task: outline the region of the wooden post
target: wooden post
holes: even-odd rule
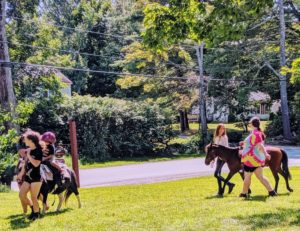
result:
[[[77,179],[78,187],[80,187],[79,169],[78,160],[78,154],[77,141],[76,124],[74,120],[70,120],[69,123],[70,138],[71,148],[72,163],[72,167],[76,175]]]

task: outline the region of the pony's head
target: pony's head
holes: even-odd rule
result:
[[[206,146],[205,149],[206,156],[205,159],[205,164],[208,165],[218,156],[217,153],[217,149],[218,145],[216,145],[211,142],[211,143]]]

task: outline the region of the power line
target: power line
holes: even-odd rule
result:
[[[108,56],[104,55],[94,54],[83,52],[71,51],[69,50],[52,48],[41,46],[37,46],[21,43],[10,42],[6,42],[6,43],[15,45],[19,46],[23,46],[38,49],[43,49],[55,51],[62,52],[64,52],[77,55],[77,54],[96,57],[101,57],[101,58],[105,57],[109,58],[116,57],[124,58],[121,56]],[[193,68],[183,64],[179,64],[171,62],[172,61],[168,61],[165,63],[174,66],[185,68],[187,70],[191,70],[198,71],[198,69]],[[145,61],[144,60],[140,62],[151,63],[153,62]],[[4,43],[5,42],[1,42],[0,40],[0,43]],[[156,68],[154,69],[158,69],[160,68]]]
[[[125,35],[120,35],[113,34],[100,32],[93,31],[89,30],[85,30],[71,27],[65,26],[57,25],[53,23],[47,22],[41,22],[39,19],[38,21],[39,24],[43,24],[50,25],[57,28],[63,28],[65,29],[72,30],[76,31],[80,33],[89,33],[91,34],[102,35],[117,38],[125,38]],[[36,21],[32,19],[26,19],[18,17],[10,17],[13,19],[21,21],[28,22],[32,24],[35,23],[37,23],[37,21]],[[136,36],[134,35],[126,35],[127,36]],[[142,40],[141,38],[140,40]]]
[[[29,66],[39,68],[44,68],[55,69],[71,71],[79,71],[93,73],[108,74],[124,76],[135,76],[147,78],[167,79],[182,80],[188,80],[187,78],[179,77],[161,76],[157,75],[139,74],[129,73],[121,72],[107,71],[101,70],[85,69],[81,68],[65,67],[57,66],[53,65],[37,64],[32,63],[16,62],[10,62],[0,61],[0,64],[5,65],[10,65]]]
[[[6,42],[8,44],[12,44],[12,45],[28,47],[38,49],[42,49],[56,51],[68,53],[78,55],[78,54],[87,56],[100,57],[106,57],[110,58],[115,56],[108,56],[97,54],[95,54],[83,52],[74,51],[62,49],[53,48],[42,46],[38,46],[21,43],[11,42]],[[5,43],[5,42],[1,42],[0,40],[0,43]]]

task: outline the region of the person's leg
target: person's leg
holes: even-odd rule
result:
[[[251,177],[253,173],[251,172],[246,172],[245,170],[244,175],[244,182],[243,187],[242,194],[245,195],[248,193],[251,183]]]
[[[24,214],[28,213],[27,212],[27,208],[28,206],[32,206],[32,202],[27,196],[28,193],[30,189],[30,185],[29,183],[25,181],[21,186],[20,189],[19,193],[19,197],[21,202]]]
[[[262,167],[258,167],[254,172],[256,176],[265,187],[268,191],[268,192],[272,192],[273,190],[268,180],[263,174],[263,169]]]
[[[35,182],[31,183],[30,191],[31,193],[31,198],[32,200],[34,213],[39,213],[38,195],[39,194],[42,183],[40,182]]]

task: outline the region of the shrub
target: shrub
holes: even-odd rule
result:
[[[89,96],[78,96],[78,95],[66,100],[61,109],[61,113],[62,119],[72,118],[76,121],[77,127],[77,135],[80,158],[89,161],[103,161],[112,158],[120,158],[138,156],[153,155],[156,150],[165,146],[172,136],[172,131],[171,124],[173,120],[170,115],[170,112],[163,110],[156,105],[152,105],[142,102],[127,101],[105,97],[103,98],[99,97],[97,98]]]
[[[229,114],[228,117],[228,121],[229,123],[236,122],[237,121],[237,117],[233,114]]]
[[[228,137],[230,143],[237,143],[243,139],[243,132],[240,132],[232,131],[227,133]]]
[[[0,184],[0,193],[6,193],[11,191],[9,187],[5,185]]]

